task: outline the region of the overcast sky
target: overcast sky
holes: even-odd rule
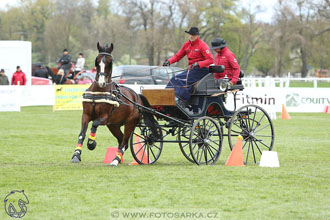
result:
[[[242,4],[243,7],[249,8],[250,5],[252,10],[258,5],[260,5],[264,11],[260,13],[257,14],[257,19],[261,21],[268,22],[270,22],[272,18],[273,14],[274,7],[277,1],[278,0],[266,0],[268,1],[262,0],[239,0]],[[5,9],[7,5],[14,6],[12,5],[17,5],[19,1],[17,0],[0,0],[0,9]],[[98,0],[94,0],[96,1]]]

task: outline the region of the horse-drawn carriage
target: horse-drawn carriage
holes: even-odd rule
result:
[[[270,117],[264,109],[256,105],[249,105],[243,106],[236,110],[236,93],[245,89],[240,79],[244,76],[241,74],[237,84],[230,88],[227,79],[214,79],[214,73],[224,71],[224,66],[211,66],[208,74],[194,85],[190,105],[201,106],[200,110],[193,113],[178,103],[175,98],[174,89],[142,90],[142,96],[138,96],[131,90],[126,87],[116,85],[111,82],[111,67],[105,68],[112,60],[111,53],[113,46],[109,49],[98,46],[100,54],[96,59],[98,66],[96,81],[103,89],[93,86],[84,94],[84,110],[82,128],[75,153],[72,158],[72,162],[80,162],[81,149],[89,121],[94,120],[87,145],[92,150],[96,147],[95,136],[96,130],[99,125],[106,125],[119,141],[117,165],[124,151],[128,146],[128,139],[132,155],[139,164],[154,164],[159,158],[165,143],[178,143],[182,153],[189,161],[198,164],[215,164],[221,154],[224,137],[228,138],[229,146],[232,150],[238,136],[242,136],[244,157],[245,163],[252,161],[258,164],[263,150],[272,150],[274,139],[274,129]],[[224,104],[228,93],[232,93],[234,98],[234,110],[228,110]],[[129,109],[138,113],[138,118],[126,114]],[[123,135],[119,129],[121,125],[125,125],[125,130]],[[120,115],[127,119],[119,120]],[[106,75],[109,88],[105,83]],[[229,132],[224,132],[225,128]],[[117,110],[122,107],[122,110]]]
[[[193,113],[183,106],[175,102],[174,89],[146,90],[142,90],[142,94],[146,97],[153,109],[153,113],[158,120],[157,127],[161,135],[158,139],[150,132],[150,128],[146,126],[143,120],[138,124],[130,139],[130,146],[133,157],[139,164],[151,164],[156,162],[160,156],[164,143],[178,143],[181,151],[186,158],[190,161],[197,164],[214,164],[219,158],[222,148],[224,137],[228,137],[229,148],[232,149],[239,135],[243,136],[243,149],[245,157],[245,163],[248,163],[249,159],[256,163],[260,160],[260,156],[263,150],[272,150],[274,139],[274,129],[270,118],[266,111],[260,107],[255,105],[248,105],[231,111],[226,108],[224,103],[228,93],[233,93],[235,109],[236,109],[236,94],[244,89],[241,79],[244,76],[241,73],[238,83],[229,89],[227,79],[214,79],[214,73],[223,72],[224,66],[210,66],[210,73],[200,80],[193,88],[193,93],[189,104],[202,106],[200,111]],[[176,136],[176,140],[171,139],[170,136]],[[225,128],[229,131],[224,133]]]

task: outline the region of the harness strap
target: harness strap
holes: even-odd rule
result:
[[[92,99],[83,99],[82,102],[91,102],[95,103],[93,102],[98,103],[107,103],[113,105],[115,105],[115,107],[119,107],[119,105],[120,105],[118,101],[114,101],[105,99],[100,99],[96,100]]]

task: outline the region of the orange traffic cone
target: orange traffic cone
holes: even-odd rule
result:
[[[291,119],[291,118],[284,105],[283,103],[282,106],[282,110],[281,119]]]
[[[104,162],[105,163],[111,163],[116,156],[117,152],[118,152],[118,148],[116,147],[108,147],[105,155]],[[123,161],[123,157],[121,157],[121,163],[125,162]]]
[[[229,156],[225,165],[228,166],[244,166],[243,158],[242,141],[242,136],[238,136],[237,141],[235,144],[234,148],[232,150],[231,154]]]
[[[135,144],[134,149],[135,155],[136,153],[137,158],[142,158],[142,162],[143,164],[147,164],[149,163],[149,159],[147,151],[146,152],[145,147],[142,147],[142,144],[140,139],[139,136],[135,135],[134,136],[135,143],[139,143],[137,144]],[[133,157],[133,161],[129,164],[132,165],[140,165]],[[137,153],[135,152],[140,151]]]

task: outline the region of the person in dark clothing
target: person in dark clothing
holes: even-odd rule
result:
[[[71,67],[72,67],[71,60],[72,59],[70,55],[69,54],[67,49],[64,49],[63,52],[63,56],[57,61],[59,64],[59,68],[58,68],[59,70],[62,69],[64,70],[64,74],[68,73]]]
[[[5,73],[4,69],[1,69],[0,74],[0,85],[9,85],[9,81],[8,78],[5,74]]]
[[[36,77],[47,78],[48,80],[49,76],[47,69],[40,64],[36,65],[39,67],[31,74]]]

